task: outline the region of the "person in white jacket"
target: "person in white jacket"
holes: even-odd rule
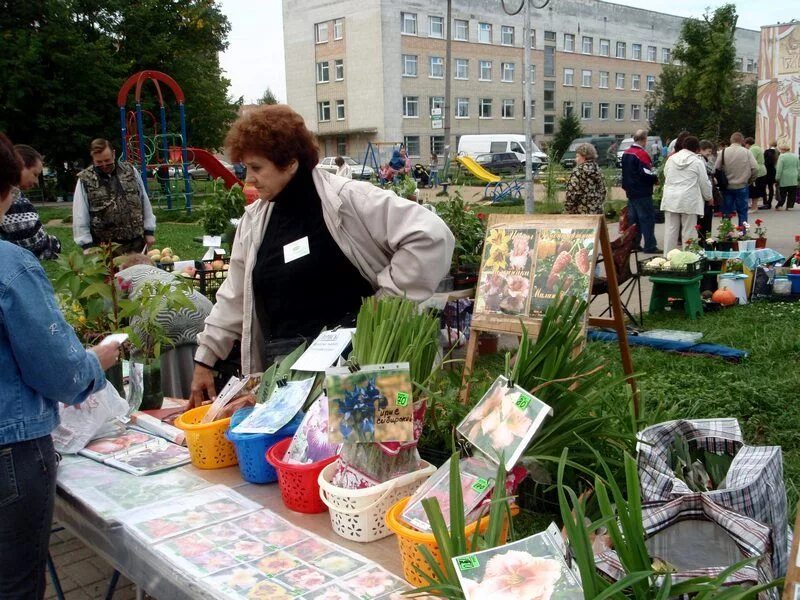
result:
[[[702,158],[698,155],[699,149],[699,139],[689,135],[684,141],[683,149],[668,158],[664,169],[665,179],[662,197],[661,208],[665,213],[665,229],[664,254],[675,248],[681,249],[680,240],[684,243],[696,235],[697,215],[703,216],[705,203],[712,198],[712,190]]]

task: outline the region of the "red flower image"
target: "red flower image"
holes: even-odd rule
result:
[[[702,228],[703,227],[699,224],[696,224],[694,228],[698,231],[700,231]]]
[[[756,225],[759,226],[764,222],[760,219],[756,219],[755,222]]]

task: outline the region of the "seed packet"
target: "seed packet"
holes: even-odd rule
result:
[[[250,414],[231,430],[235,433],[256,433],[273,434],[291,421],[302,407],[314,384],[315,377],[299,381],[289,381],[283,386],[277,386],[269,399],[264,404],[257,404]]]
[[[509,386],[509,380],[500,375],[475,407],[469,412],[456,429],[460,434],[485,455],[498,464],[503,456],[507,472],[512,469],[548,415],[552,415],[552,408],[519,386]]]
[[[284,457],[284,461],[289,463],[302,464],[321,461],[337,454],[340,444],[328,442],[328,398],[323,394],[309,408],[295,434]]]

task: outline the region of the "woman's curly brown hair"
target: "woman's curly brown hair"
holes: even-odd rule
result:
[[[225,145],[232,160],[238,162],[246,155],[257,155],[265,157],[281,169],[285,169],[295,158],[299,162],[299,167],[311,171],[319,161],[319,150],[315,137],[307,128],[302,117],[287,105],[279,104],[260,106],[251,110],[235,121],[226,137]]]
[[[0,197],[4,197],[8,194],[12,187],[17,186],[20,182],[23,166],[23,162],[19,154],[15,149],[11,141],[0,131]]]

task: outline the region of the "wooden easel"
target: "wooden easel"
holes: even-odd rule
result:
[[[596,229],[600,252],[606,265],[606,274],[611,311],[611,317],[588,317],[588,325],[611,328],[616,330],[624,374],[629,376],[627,381],[631,389],[634,406],[634,414],[638,419],[640,412],[638,392],[633,375],[633,365],[624,320],[624,316],[605,218],[601,215],[536,215],[492,214],[489,219],[487,233],[498,225],[519,226],[532,226],[555,229],[564,228],[586,229],[591,228]],[[462,382],[462,401],[466,402],[469,396],[471,386],[469,379],[473,369],[477,351],[478,335],[482,332],[522,335],[521,323],[525,325],[529,335],[537,337],[541,324],[541,318],[524,317],[475,313],[470,328],[470,335],[466,351],[464,371]],[[597,255],[595,251],[590,267],[590,291]],[[483,280],[484,263],[482,264],[478,286]]]
[[[782,600],[794,600],[800,596],[800,566],[798,566],[798,547],[800,543],[800,502],[798,505],[792,545],[785,580]]]

